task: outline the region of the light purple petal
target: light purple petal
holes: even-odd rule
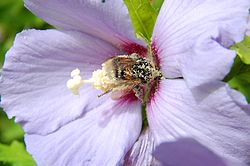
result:
[[[126,155],[125,157],[125,161],[124,166],[149,166],[153,164],[154,160],[153,156],[152,155],[153,152],[155,147],[154,146],[154,139],[152,134],[150,130],[149,129],[145,129],[141,134],[139,138],[133,146]]]
[[[217,88],[214,86],[208,87],[209,84],[215,84],[224,78],[228,72],[229,72],[234,61],[235,55],[235,51],[230,50],[223,47],[215,41],[210,39],[199,39],[193,49],[188,50],[190,52],[182,56],[180,60],[180,67],[184,78],[190,88],[194,91],[202,90],[207,89],[209,92],[209,88]]]
[[[161,165],[168,166],[226,166],[226,164],[223,160],[222,158],[221,158],[201,144],[195,140],[188,138],[184,138],[176,141],[170,142],[162,143],[158,146],[156,148],[153,155],[161,164]]]
[[[30,152],[39,165],[56,165],[61,166],[65,165],[80,166],[86,165],[101,166],[108,166],[121,165],[124,161],[124,156],[134,143],[139,136],[141,129],[141,107],[139,102],[133,101],[115,101],[109,98],[105,103],[82,116],[81,118],[69,123],[55,132],[47,136],[33,135],[26,135],[25,140],[28,152]],[[92,102],[98,101],[96,100]]]
[[[208,82],[212,79],[216,80],[220,79],[221,80],[230,69],[233,60],[235,55],[233,51],[228,51],[227,48],[235,42],[240,42],[243,38],[246,30],[248,10],[250,6],[250,0],[241,0],[237,1],[233,0],[191,0],[166,0],[164,3],[157,19],[153,34],[152,40],[160,62],[161,68],[166,78],[180,77],[184,76],[190,86],[197,86],[199,84]],[[201,80],[195,85],[193,85],[194,81],[192,81],[196,76],[195,80]],[[214,72],[212,75],[206,74]],[[217,56],[216,60],[213,59]]]
[[[159,86],[159,90],[152,99],[150,104],[148,106],[148,119],[150,128],[155,136],[156,144],[163,142],[175,141],[180,138],[187,137],[193,138],[195,139],[215,153],[231,160],[247,162],[250,158],[250,121],[249,110],[244,111],[234,100],[228,93],[228,86],[225,85],[215,91],[199,102],[197,102],[183,80],[163,80]]]
[[[157,146],[153,154],[153,155],[158,161],[158,162],[155,166],[208,166],[247,166],[247,164],[241,162],[233,161],[223,158],[222,157],[217,155],[210,150],[206,147],[195,140],[190,138],[183,138],[176,141],[170,142],[161,143],[159,146]]]
[[[247,30],[246,35],[249,36],[250,36],[250,14],[248,18]]]
[[[25,6],[29,9],[35,14],[43,19],[49,23],[59,28],[66,29],[75,30],[87,33],[100,38],[104,40],[108,41],[116,45],[137,42],[129,15],[128,11],[125,4],[124,4],[123,0],[104,0],[106,1],[98,0],[42,0],[44,1],[36,0],[25,0]]]
[[[101,92],[94,90],[91,86],[87,85],[82,87],[80,92],[80,96],[73,95],[70,90],[66,87],[66,83],[70,78],[71,71],[76,68],[80,68],[82,78],[89,79],[94,70],[101,67],[101,63],[107,58],[118,53],[119,50],[99,39],[80,33],[67,31],[63,32],[55,30],[38,31],[34,30],[28,30],[17,35],[13,46],[6,55],[6,59],[3,68],[0,89],[2,99],[1,104],[9,117],[16,116],[16,121],[22,124],[26,132],[44,134],[51,132],[82,115],[85,112],[99,105],[107,98],[107,96],[97,97]]]

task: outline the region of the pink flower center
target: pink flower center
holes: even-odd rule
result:
[[[149,59],[153,65],[156,70],[159,71],[159,75],[155,76],[157,77],[155,78],[149,82],[148,82],[146,86],[140,86],[142,92],[143,90],[143,95],[139,97],[143,102],[147,102],[151,100],[154,96],[155,92],[158,91],[159,83],[160,79],[164,78],[163,77],[162,73],[160,71],[160,60],[158,54],[158,49],[155,44],[156,43],[152,43],[150,48],[148,49],[142,46],[135,43],[128,43],[122,46],[123,50],[128,54],[131,54],[136,53],[141,57],[143,57]],[[138,98],[138,95],[137,96]]]
[[[67,83],[67,87],[73,92],[71,93],[78,95],[79,88],[84,84],[89,83],[96,89],[104,91],[98,96],[100,97],[110,92],[112,93],[111,98],[115,100],[126,99],[131,101],[140,99],[144,103],[148,102],[152,95],[151,93],[154,93],[158,83],[163,77],[159,69],[159,62],[157,56],[157,52],[155,47],[149,48],[149,50],[144,47],[134,43],[130,44],[125,44],[122,48],[125,53],[122,55],[118,55],[110,58],[103,62],[101,68],[93,72],[91,78],[87,80],[82,80],[79,69],[74,69],[71,73],[72,80],[71,78]]]

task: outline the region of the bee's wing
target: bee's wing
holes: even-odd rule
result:
[[[118,57],[120,56],[116,57],[113,61],[113,65],[118,68],[126,69],[127,68],[131,68],[133,64],[137,63],[135,61],[135,60],[129,57],[124,57],[126,56]]]
[[[117,57],[113,62],[114,70],[116,74],[116,76],[121,76],[119,77],[125,80],[130,80],[130,81],[134,80],[132,73],[132,68],[134,64],[136,64],[135,60],[129,57]]]

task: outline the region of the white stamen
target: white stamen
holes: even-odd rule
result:
[[[71,72],[71,77],[73,78],[75,76],[79,76],[80,74],[80,70],[77,68]]]
[[[79,94],[79,90],[82,85],[86,83],[91,83],[94,88],[106,92],[112,89],[116,85],[116,81],[109,76],[108,75],[106,71],[105,71],[103,67],[102,70],[99,69],[93,72],[92,74],[92,78],[91,78],[88,80],[82,80],[81,76],[80,75],[80,70],[78,69],[73,70],[71,73],[71,76],[73,78],[67,81],[67,86],[71,91],[73,94],[77,95]]]
[[[71,75],[72,79],[68,80],[67,83],[67,87],[71,90],[73,94],[77,95],[79,94],[78,90],[79,92],[79,89],[83,83],[83,82],[80,75],[80,71],[78,68],[74,70],[71,72]]]

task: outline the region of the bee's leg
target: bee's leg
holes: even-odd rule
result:
[[[142,101],[143,101],[144,90],[140,85],[139,83],[137,86],[136,84],[133,88],[133,92],[134,91],[136,97]]]
[[[112,91],[113,90],[110,90],[106,91],[103,93],[97,96],[100,97],[101,97],[108,93]]]

